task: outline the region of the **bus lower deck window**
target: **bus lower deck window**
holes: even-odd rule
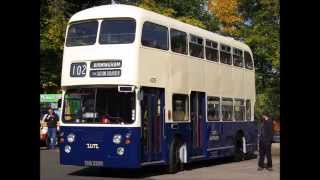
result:
[[[179,94],[174,94],[173,97],[172,101],[173,113],[173,121],[187,121],[188,119],[188,110],[189,112],[188,103],[188,97],[187,95]]]
[[[219,121],[220,119],[220,98],[218,97],[208,97],[207,102],[207,111],[208,121]]]
[[[245,119],[245,109],[244,100],[238,99],[234,101],[234,117],[236,121],[244,121]]]
[[[233,99],[231,98],[222,98],[221,106],[222,120],[225,121],[232,121],[233,119]]]

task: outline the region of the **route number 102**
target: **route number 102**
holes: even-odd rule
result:
[[[72,77],[84,77],[86,74],[86,63],[73,63],[71,64],[70,75]]]

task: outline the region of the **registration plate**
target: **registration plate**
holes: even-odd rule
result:
[[[96,166],[100,167],[104,165],[103,161],[95,161],[85,160],[84,163],[85,166]]]

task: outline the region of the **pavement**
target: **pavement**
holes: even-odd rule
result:
[[[131,179],[160,180],[168,179],[173,180],[185,179],[188,180],[280,180],[280,144],[272,144],[273,161],[273,171],[269,171],[265,170],[261,171],[257,171],[257,159],[246,160],[239,162],[232,162],[227,158],[216,160],[210,160],[192,163],[185,166],[185,170],[174,174],[167,174],[164,166],[150,166],[139,169],[112,169],[92,168],[75,166],[65,165],[59,165],[59,149],[52,150],[40,149],[40,156],[41,160],[40,167],[40,174],[41,180],[118,180]]]

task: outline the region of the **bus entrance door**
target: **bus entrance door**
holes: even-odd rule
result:
[[[162,89],[152,88],[143,88],[143,100],[141,101],[142,133],[142,161],[145,162],[158,161],[162,159],[162,154],[161,147],[162,149],[163,125],[164,121],[163,120],[164,96],[164,92]]]
[[[203,92],[196,92],[192,91],[191,93],[190,100],[191,123],[192,131],[191,129],[192,147],[191,154],[192,158],[200,158],[204,157],[205,139],[205,121],[206,117],[205,110],[205,93]]]

